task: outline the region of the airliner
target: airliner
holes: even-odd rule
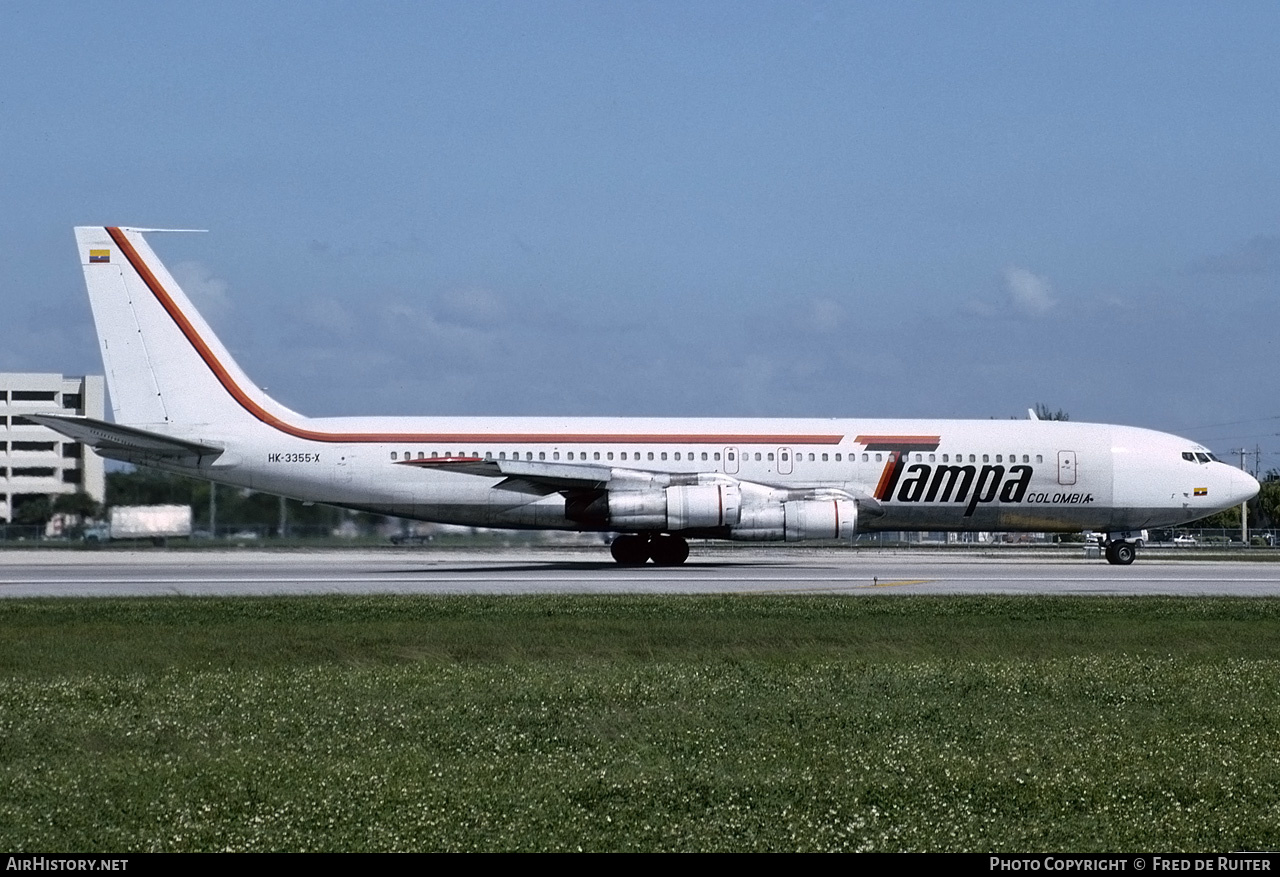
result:
[[[689,538],[763,542],[849,539],[868,531],[1102,531],[1109,563],[1132,564],[1141,529],[1181,524],[1239,504],[1258,493],[1258,482],[1186,438],[1134,427],[1040,420],[762,419],[571,417],[306,417],[272,399],[245,375],[148,244],[144,234],[161,229],[78,227],[76,237],[109,387],[114,422],[67,415],[28,415],[106,457],[295,499],[425,521],[485,527],[614,533],[610,551],[618,564],[674,566],[687,561]]]

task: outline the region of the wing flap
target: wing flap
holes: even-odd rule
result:
[[[519,492],[549,493],[564,489],[599,488],[618,478],[622,470],[597,465],[555,462],[494,459],[471,457],[451,457],[404,460],[399,465],[506,479],[498,486]]]

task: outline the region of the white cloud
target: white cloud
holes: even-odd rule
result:
[[[500,295],[488,289],[472,287],[457,290],[436,297],[435,309],[443,321],[466,327],[482,328],[496,326],[506,321],[507,312],[506,303]]]
[[[1021,313],[1027,316],[1040,316],[1045,314],[1056,305],[1052,286],[1047,279],[1035,274],[1027,269],[1011,265],[1005,269],[1005,284],[1012,306]]]
[[[1191,274],[1244,275],[1259,275],[1273,273],[1280,270],[1280,235],[1258,235],[1248,241],[1227,252],[1206,257],[1191,264],[1186,271]]]
[[[303,310],[302,319],[310,325],[341,337],[349,336],[357,324],[356,318],[341,301],[332,297],[319,297],[311,301],[308,307]]]
[[[210,269],[202,263],[189,261],[175,264],[170,272],[204,318],[211,323],[217,323],[232,311],[233,304],[227,293],[228,285],[225,281],[215,277]]]
[[[833,334],[839,330],[844,320],[844,310],[839,303],[825,298],[820,298],[810,301],[809,312],[810,328],[815,332],[821,334]]]

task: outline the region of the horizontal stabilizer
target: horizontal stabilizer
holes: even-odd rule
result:
[[[191,458],[218,457],[225,449],[211,445],[179,439],[153,432],[85,417],[47,414],[26,414],[26,418],[52,429],[72,439],[86,444],[105,457],[130,461],[142,458]]]

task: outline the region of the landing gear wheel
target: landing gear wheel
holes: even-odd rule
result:
[[[645,564],[649,558],[649,540],[644,537],[635,535],[621,535],[615,538],[611,546],[611,553],[616,562],[624,566],[639,566]]]
[[[1109,564],[1116,564],[1117,562],[1115,555],[1115,548],[1118,543],[1107,543],[1104,548],[1104,557]]]
[[[1105,550],[1105,557],[1108,563],[1115,565],[1129,565],[1133,563],[1136,557],[1136,549],[1132,542],[1121,541],[1108,543]]]
[[[1119,565],[1129,565],[1133,563],[1136,557],[1136,550],[1134,544],[1127,542],[1119,542],[1115,544],[1113,553],[1114,559],[1112,562]]]
[[[649,555],[657,566],[677,566],[684,563],[687,559],[689,554],[689,548],[685,539],[677,536],[663,534],[653,537],[649,544]]]

